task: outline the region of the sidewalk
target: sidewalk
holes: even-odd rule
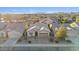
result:
[[[16,38],[11,38],[9,39],[5,42],[2,44],[5,46],[11,46],[16,44],[16,42],[20,39]]]

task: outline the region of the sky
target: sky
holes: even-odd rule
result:
[[[63,12],[67,13],[74,12],[79,12],[79,7],[0,7],[0,13],[52,13]]]

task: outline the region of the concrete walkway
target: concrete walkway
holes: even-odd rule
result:
[[[9,39],[5,42],[2,44],[5,46],[10,46],[15,45],[18,40],[18,38],[12,38],[10,39]]]

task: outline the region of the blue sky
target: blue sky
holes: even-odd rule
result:
[[[69,12],[67,13],[72,12],[79,12],[79,7],[0,7],[0,13],[50,13],[63,12]]]

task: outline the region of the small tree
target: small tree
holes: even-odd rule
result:
[[[79,23],[79,16],[76,16],[76,22]]]
[[[67,23],[68,21],[68,20],[65,16],[62,21],[62,23]]]

